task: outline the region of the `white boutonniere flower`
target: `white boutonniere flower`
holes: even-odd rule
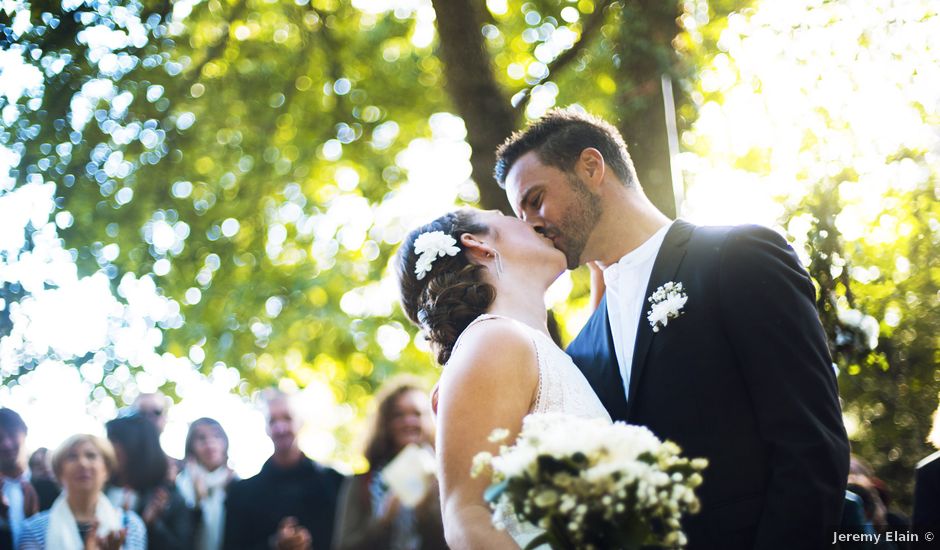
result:
[[[414,247],[415,253],[419,256],[416,262],[415,273],[418,280],[422,280],[431,269],[435,259],[446,255],[453,256],[460,252],[460,248],[456,246],[457,242],[453,237],[441,231],[433,231],[421,234],[415,241]]]
[[[647,314],[648,321],[650,322],[653,332],[658,332],[661,327],[665,327],[670,319],[676,318],[681,315],[684,306],[688,298],[683,289],[682,283],[668,282],[660,287],[647,299],[651,303],[651,307]]]

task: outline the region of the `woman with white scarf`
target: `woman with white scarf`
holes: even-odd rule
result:
[[[235,479],[235,474],[228,466],[228,438],[222,427],[216,420],[209,418],[199,418],[190,425],[185,444],[185,455],[186,465],[177,478],[177,486],[188,506],[197,512],[197,524],[194,550],[219,550],[222,546],[224,530],[226,490],[230,482]]]
[[[126,512],[112,505],[101,491],[116,465],[114,449],[107,440],[89,434],[82,434],[69,437],[52,455],[52,467],[64,490],[49,510],[29,518],[25,524],[19,550],[39,550],[48,548],[58,550],[146,550],[146,531],[143,521],[134,512]]]

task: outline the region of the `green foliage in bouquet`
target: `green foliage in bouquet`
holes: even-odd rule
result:
[[[647,428],[557,414],[528,416],[516,442],[509,446],[503,444],[497,456],[484,452],[475,456],[473,476],[489,471],[493,482],[483,496],[495,510],[494,523],[502,528],[502,517],[513,514],[521,522],[536,526],[543,531],[526,546],[532,549],[544,544],[556,549],[633,549],[648,545],[684,546],[686,539],[680,525],[683,514],[696,513],[700,505],[694,491],[702,482],[701,471],[708,465],[706,460],[680,457],[680,448],[670,441],[660,442]],[[490,439],[495,442],[504,440],[509,433],[498,429]]]

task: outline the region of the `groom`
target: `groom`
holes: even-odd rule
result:
[[[568,351],[615,420],[647,426],[659,437],[677,442],[688,457],[706,457],[709,461],[699,493],[703,510],[685,522],[690,549],[810,549],[830,546],[832,528],[839,524],[848,468],[848,444],[839,406],[837,385],[825,337],[814,306],[815,288],[795,253],[778,233],[760,226],[699,227],[681,220],[670,221],[644,195],[622,137],[613,126],[592,116],[568,110],[554,110],[510,138],[497,151],[496,179],[505,189],[516,214],[552,241],[566,255],[569,270],[592,260],[602,268],[607,293]],[[668,298],[657,290],[671,283],[683,285]]]

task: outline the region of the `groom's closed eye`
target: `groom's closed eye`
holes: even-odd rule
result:
[[[533,209],[537,209],[541,206],[542,196],[543,194],[540,192],[533,192],[528,198],[528,206]]]
[[[531,209],[536,209],[540,207],[543,194],[539,188],[535,187],[529,187],[523,194],[520,201],[523,210],[522,214],[524,219],[525,211]]]

